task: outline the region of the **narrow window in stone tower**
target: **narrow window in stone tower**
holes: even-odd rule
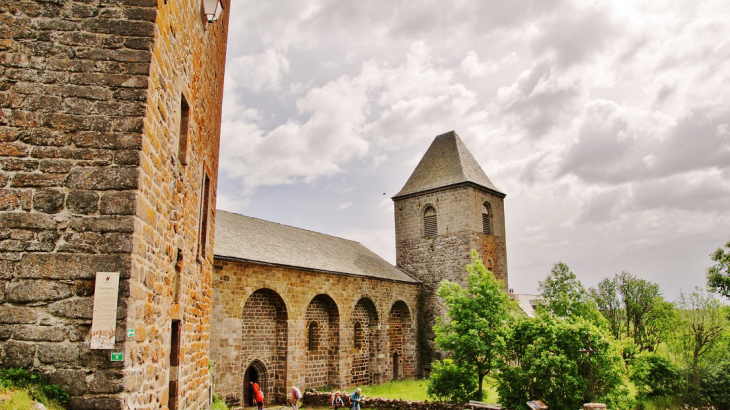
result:
[[[183,260],[182,250],[178,248],[177,250],[177,254],[175,266],[175,274],[172,286],[173,292],[173,303],[179,303],[179,293]]]
[[[486,234],[492,234],[491,223],[491,208],[489,204],[484,202],[482,212],[482,217],[483,233]]]
[[[180,126],[178,142],[178,159],[181,165],[187,165],[187,153],[188,139],[189,117],[189,107],[184,95],[181,95],[181,105],[180,110],[181,114],[180,121]]]
[[[437,215],[435,209],[430,206],[424,211],[424,236],[437,236]]]
[[[205,258],[206,254],[207,237],[208,227],[209,196],[210,190],[210,179],[204,171],[203,191],[203,195],[201,207],[199,238],[199,253],[202,258]]]
[[[363,344],[364,335],[363,328],[362,324],[360,322],[356,322],[354,326],[354,348],[357,349],[361,349]]]
[[[313,321],[313,322],[310,323],[308,330],[308,351],[314,351],[317,349],[318,327],[317,323]]]
[[[179,361],[180,339],[180,321],[172,321],[171,326],[171,343],[169,363],[169,395],[168,406],[169,410],[177,410],[178,386],[178,371]]]

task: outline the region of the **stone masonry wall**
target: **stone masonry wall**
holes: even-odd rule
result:
[[[267,392],[269,397],[277,395],[281,396],[286,392],[284,383],[286,370],[285,361],[282,357],[286,355],[287,335],[287,311],[282,299],[274,291],[263,289],[252,294],[246,302],[242,316],[242,339],[256,342],[237,345],[240,353],[234,360],[250,363],[256,360],[261,362],[268,372],[268,377],[262,377],[258,382],[262,391]],[[221,380],[232,380],[231,373],[236,374],[236,372],[221,372]],[[283,377],[277,378],[271,377],[278,373]]]
[[[410,410],[463,410],[466,406],[462,403],[454,404],[456,403],[419,401],[395,400],[363,396],[361,400],[362,408],[375,409]],[[326,407],[330,405],[333,392],[303,392],[303,403],[308,406],[319,407]],[[342,392],[341,396],[345,404],[349,405],[350,392]]]
[[[377,369],[374,362],[378,349],[378,336],[379,322],[376,308],[365,299],[358,301],[355,307],[352,314],[354,338],[352,349],[353,359],[351,371],[352,379],[352,384],[368,384],[372,383],[374,377],[373,373],[377,373]]]
[[[428,370],[431,362],[439,358],[438,352],[433,348],[433,328],[436,318],[444,314],[446,310],[442,301],[437,295],[438,286],[443,279],[463,284],[467,274],[465,266],[471,262],[471,250],[475,249],[497,278],[504,282],[506,291],[508,282],[503,199],[493,194],[468,186],[462,186],[402,199],[395,200],[396,250],[397,265],[422,281],[418,302],[422,308],[418,320],[419,340],[421,351],[419,368]],[[432,206],[436,210],[438,235],[433,237],[424,237],[423,214],[427,206]],[[491,224],[493,235],[482,234],[482,206],[486,201],[491,205],[492,213]]]
[[[408,353],[415,351],[417,344],[416,332],[413,326],[414,322],[411,315],[406,306],[396,302],[392,308],[389,316],[388,335],[391,360],[396,360],[393,355],[397,353],[397,365],[398,374],[393,374],[393,378],[403,378],[405,374],[416,374],[416,356]],[[394,364],[394,372],[396,365]]]
[[[286,399],[292,386],[297,386],[302,390],[321,386],[308,384],[307,339],[310,319],[317,317],[324,321],[323,311],[316,315],[313,308],[307,316],[308,309],[313,300],[317,306],[323,301],[332,302],[327,308],[329,327],[335,325],[331,319],[335,312],[338,318],[336,340],[320,338],[318,342],[326,344],[333,357],[328,358],[330,369],[338,369],[337,374],[328,374],[327,384],[339,388],[353,386],[355,306],[362,300],[361,305],[371,303],[374,316],[387,319],[378,321],[373,332],[377,340],[370,339],[376,349],[366,355],[373,362],[372,373],[378,375],[378,381],[391,380],[393,367],[388,338],[388,317],[395,303],[410,319],[409,326],[415,328],[417,307],[418,285],[356,276],[327,273],[226,259],[216,258],[213,285],[213,322],[218,324],[211,329],[211,358],[214,362],[216,375],[215,390],[223,397],[230,397],[233,401],[242,397],[243,379],[244,373],[254,360],[264,361],[259,357],[243,358],[236,354],[243,346],[261,343],[258,339],[248,337],[240,331],[247,310],[244,306],[250,298],[262,289],[274,293],[282,300],[287,312],[287,335],[285,360],[286,372],[269,372],[269,376],[285,382],[284,392],[264,391],[275,403]],[[404,354],[414,363],[417,353],[415,342],[403,346]],[[317,371],[309,381],[318,384],[323,382],[324,371]],[[415,377],[413,371],[401,366],[402,377]]]
[[[337,356],[339,352],[339,320],[338,313],[333,301],[320,294],[310,302],[306,312],[305,322],[308,340],[312,331],[313,345],[307,341],[305,385],[312,386],[326,386],[337,380]]]
[[[166,408],[170,318],[182,320],[184,348],[178,381],[183,395],[179,408],[207,408],[207,363],[212,255],[196,260],[202,167],[206,168],[215,187],[227,20],[227,11],[219,22],[204,29],[198,0],[169,2],[152,0],[44,0],[0,1],[0,214],[0,365],[25,367],[45,373],[71,394],[70,409]],[[125,352],[125,362],[110,362],[108,350],[89,350],[89,341],[95,272],[116,270],[121,274],[115,351]],[[177,148],[181,92],[185,94],[191,109],[187,166],[182,168],[169,157]],[[172,308],[170,296],[178,249],[183,250],[180,304]],[[128,327],[136,329],[134,340],[125,338]],[[212,228],[215,193],[211,197],[210,233]]]
[[[208,372],[214,223],[222,99],[229,3],[224,1],[225,8],[218,22],[207,23],[201,11],[201,0],[168,1],[159,0],[152,51],[139,169],[137,208],[134,229],[127,326],[135,329],[135,337],[125,344],[124,398],[128,406],[137,409],[165,409],[173,404],[170,380],[177,380],[176,409],[204,409],[209,407],[210,379]],[[170,366],[172,321],[179,321],[179,366]],[[184,123],[183,97],[188,104],[187,128]],[[142,0],[122,0],[134,3]]]
[[[136,194],[146,95],[157,9],[156,1],[95,1],[0,1],[0,159],[0,364],[43,372],[70,393],[70,408],[119,409],[118,395],[124,390],[123,363],[111,363],[108,350],[89,350],[89,342],[95,273],[101,271],[117,271],[121,273],[115,350],[120,350],[125,340]]]

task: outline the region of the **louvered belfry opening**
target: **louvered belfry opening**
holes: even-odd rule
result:
[[[438,231],[437,230],[437,216],[436,212],[434,208],[429,206],[424,213],[424,236],[436,236]]]
[[[491,213],[489,204],[485,203],[484,205],[483,203],[482,215],[483,233],[486,234],[492,234],[491,230],[490,217]]]

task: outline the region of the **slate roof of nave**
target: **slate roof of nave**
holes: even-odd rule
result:
[[[225,211],[220,209],[216,211],[214,256],[321,271],[383,279],[412,283],[420,282],[391,264],[358,242],[307,230]]]
[[[396,198],[433,189],[441,188],[460,183],[471,182],[503,196],[506,195],[495,187],[486,174],[455,131],[451,131],[437,136],[432,143],[402,189],[392,198]]]

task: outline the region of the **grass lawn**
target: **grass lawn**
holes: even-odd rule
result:
[[[13,388],[4,388],[0,387],[0,410],[33,410],[33,404],[34,402],[28,394],[26,390]],[[62,408],[54,403],[45,406],[49,410],[62,410]]]
[[[382,384],[362,386],[362,394],[367,397],[377,397],[389,399],[393,399],[417,401],[423,401],[428,400],[427,390],[428,380],[399,380],[389,382]]]
[[[497,403],[499,396],[497,392],[497,381],[491,377],[486,377],[483,382],[483,397],[482,401],[489,403]]]
[[[378,397],[388,399],[394,399],[416,401],[434,401],[427,395],[428,380],[400,380],[376,385],[362,386],[362,392],[365,397]],[[484,383],[484,397],[482,401],[496,403],[498,398],[496,387],[496,382],[491,378],[485,378]]]

